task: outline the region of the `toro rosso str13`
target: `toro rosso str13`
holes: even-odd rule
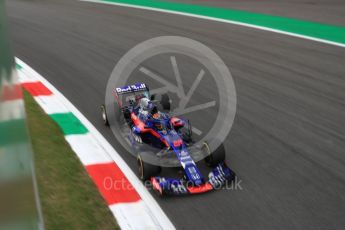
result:
[[[172,116],[168,113],[163,111],[170,110],[170,100],[167,94],[160,95],[160,100],[154,100],[159,95],[151,95],[147,86],[144,82],[115,88],[114,93],[116,102],[128,131],[127,137],[130,144],[137,157],[139,176],[142,181],[150,180],[154,189],[160,194],[165,194],[176,195],[202,193],[222,187],[226,182],[234,179],[235,173],[225,164],[225,153],[224,146],[221,144],[216,150],[211,152],[207,142],[203,142],[200,147],[193,147],[193,143],[191,127],[189,122],[178,117]],[[164,165],[157,165],[149,161],[144,160],[144,152],[147,156],[149,152],[149,157],[162,159],[167,158],[174,158],[178,163],[176,166],[180,168],[182,172],[181,178],[170,178],[159,176]],[[206,177],[201,172],[195,161],[191,152],[197,152],[201,153],[207,166],[211,168]],[[106,109],[104,105],[101,107],[104,124],[109,125]],[[148,145],[151,149],[155,149],[155,151],[148,151]]]

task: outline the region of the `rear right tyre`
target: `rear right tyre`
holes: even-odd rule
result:
[[[103,122],[105,126],[109,126],[109,122],[107,116],[105,105],[101,105],[101,113]]]

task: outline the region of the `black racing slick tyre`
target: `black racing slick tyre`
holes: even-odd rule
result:
[[[171,102],[169,97],[168,94],[164,94],[161,96],[161,100],[160,102],[164,110],[169,111],[170,111],[171,107]]]
[[[124,107],[122,110],[123,116],[127,124],[131,127],[132,124],[131,115],[130,111],[129,111],[128,107]]]
[[[109,126],[109,122],[107,116],[105,105],[101,105],[101,112],[102,118],[104,125]]]
[[[166,93],[162,94],[152,94],[150,99],[153,101],[160,102],[158,103],[159,107],[159,110],[170,111],[171,107],[171,101],[169,95]]]
[[[221,163],[225,162],[225,149],[223,144],[220,145],[215,151],[211,152],[207,142],[204,142],[202,148],[203,151],[206,151],[207,156],[205,157],[205,161],[206,165],[210,167],[214,167]]]
[[[151,180],[150,179],[151,177],[156,176],[161,172],[161,167],[159,166],[154,165],[147,163],[143,161],[141,156],[139,153],[137,157],[138,168],[139,178],[143,181]]]

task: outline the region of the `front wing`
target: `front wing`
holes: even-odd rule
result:
[[[164,195],[179,195],[196,194],[203,193],[214,190],[220,189],[224,187],[224,185],[229,185],[226,183],[232,182],[235,178],[235,174],[225,163],[221,163],[214,167],[208,176],[208,181],[203,184],[199,186],[194,186],[187,181],[183,179],[179,179],[159,177],[152,177],[151,182],[154,190],[156,190],[159,194]]]

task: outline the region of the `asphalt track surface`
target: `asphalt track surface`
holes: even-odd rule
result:
[[[114,65],[130,48],[147,39],[164,35],[178,35],[198,40],[211,48],[221,57],[231,70],[237,90],[237,113],[233,127],[225,143],[229,165],[236,171],[240,178],[242,190],[223,190],[202,195],[180,198],[156,199],[178,229],[344,229],[345,225],[345,118],[345,49],[315,42],[239,26],[175,15],[120,7],[65,0],[12,0],[7,2],[7,10],[15,55],[27,63],[44,76],[59,90],[93,123],[121,154],[130,167],[136,170],[136,165],[132,156],[125,154],[109,130],[102,125],[98,106],[103,103],[106,84]]]

